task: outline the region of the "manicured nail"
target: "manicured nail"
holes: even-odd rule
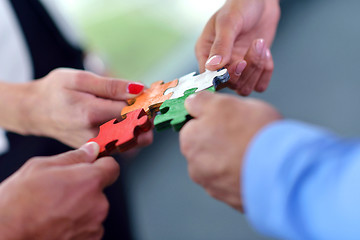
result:
[[[84,151],[88,153],[89,156],[96,157],[99,153],[100,148],[98,144],[95,142],[89,142],[85,144],[80,147],[79,149]]]
[[[243,60],[244,61],[239,62],[236,67],[235,71],[235,75],[240,76],[244,70],[247,65],[247,62]]]
[[[138,94],[142,92],[144,88],[144,85],[140,83],[134,82],[133,83],[129,83],[127,87],[127,92],[131,94]]]
[[[206,65],[214,66],[220,64],[222,60],[222,57],[219,55],[215,55],[213,56],[207,60]]]
[[[269,59],[271,58],[271,52],[268,48],[266,51],[266,58]]]
[[[265,46],[264,42],[265,43],[264,39],[258,39],[256,43],[256,50],[257,54],[262,55],[263,53],[263,51]]]

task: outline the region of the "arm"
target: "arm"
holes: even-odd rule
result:
[[[360,218],[360,187],[360,141],[344,140],[324,130],[295,122],[281,120],[279,113],[272,107],[264,102],[252,99],[243,100],[232,96],[203,92],[186,99],[185,106],[193,118],[184,126],[180,133],[181,150],[187,159],[190,178],[199,184],[213,197],[231,206],[240,211],[244,210],[253,225],[264,234],[284,239],[358,239],[360,232],[358,225]]]
[[[360,181],[360,142],[342,139],[324,130],[297,122],[281,121],[273,124],[261,131],[253,141],[247,153],[243,170],[243,192],[245,209],[248,217],[258,230],[265,234],[288,239],[353,239],[360,234],[360,229],[357,225],[360,219],[360,189],[358,185]]]

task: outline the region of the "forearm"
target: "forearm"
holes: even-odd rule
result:
[[[25,221],[21,216],[22,213],[19,206],[7,197],[12,194],[13,189],[5,188],[3,183],[7,181],[5,180],[0,186],[0,197],[1,195],[0,202],[0,240],[14,240],[31,239],[26,237],[24,231],[28,226],[32,220],[26,219],[29,221]]]
[[[0,127],[5,129],[11,131],[21,134],[29,134],[28,126],[29,104],[31,101],[31,91],[28,90],[31,88],[31,83],[26,83],[16,84],[1,82],[0,80]]]
[[[243,173],[244,179],[243,191],[245,202],[246,211],[250,220],[258,230],[265,234],[284,239],[352,239],[351,237],[360,236],[360,229],[354,225],[360,220],[360,211],[357,205],[360,200],[360,189],[357,184],[360,180],[360,142],[343,140],[324,130],[295,122],[283,121],[272,125],[264,130],[256,137],[248,151]]]

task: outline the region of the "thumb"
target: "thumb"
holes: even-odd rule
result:
[[[49,161],[55,165],[70,165],[82,163],[90,163],[95,161],[98,155],[99,151],[99,146],[97,143],[93,142],[88,142],[82,146],[78,149],[77,150],[69,151],[65,153],[50,157]]]
[[[131,82],[123,80],[111,78],[102,77],[91,73],[83,72],[79,72],[80,76],[77,77],[77,81],[72,81],[72,89],[84,92],[95,95],[95,96],[113,100],[126,100],[135,97],[141,93],[144,89],[144,84],[136,82]]]
[[[216,21],[216,35],[209,54],[209,57],[205,65],[206,69],[214,71],[219,69],[223,67],[230,62],[233,49],[236,37],[238,31],[235,30],[232,21],[229,16],[225,17],[225,15],[222,20],[221,18]]]
[[[202,91],[202,92],[195,94],[193,94],[186,98],[185,103],[185,107],[188,112],[192,117],[197,118],[201,117],[201,115],[208,111],[206,110],[211,107],[211,100],[214,96],[214,93],[207,91]]]
[[[104,157],[99,159],[92,165],[99,170],[100,176],[100,184],[102,188],[109,186],[115,182],[119,176],[120,172],[120,167],[118,163],[111,157]]]

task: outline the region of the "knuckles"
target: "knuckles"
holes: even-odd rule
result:
[[[106,79],[107,83],[106,85],[105,83],[105,91],[107,95],[110,99],[115,99],[119,96],[121,92],[121,88],[119,86],[119,80],[111,79]]]
[[[94,219],[96,223],[101,224],[105,219],[108,214],[110,207],[110,206],[109,202],[105,196],[106,195],[102,195],[102,196],[98,202],[96,204],[96,211],[94,211]]]
[[[46,165],[46,161],[45,159],[47,158],[43,157],[34,157],[30,159],[24,164],[23,168],[27,170],[33,170]]]
[[[81,112],[83,112],[83,123],[86,129],[87,128],[92,128],[98,126],[100,124],[98,114],[96,110],[94,109],[85,109]]]
[[[76,88],[83,88],[81,87],[88,84],[88,79],[92,74],[85,71],[75,71],[77,72],[73,75],[73,79],[72,80]]]
[[[265,61],[261,57],[256,55],[256,56],[251,57],[248,61],[248,66],[246,66],[250,69],[252,69],[256,71],[262,71],[264,69],[265,65]]]

